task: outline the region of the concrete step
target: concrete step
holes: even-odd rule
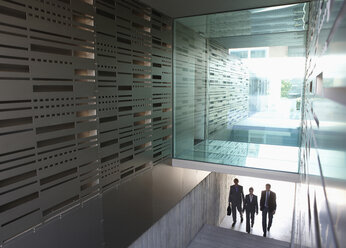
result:
[[[211,225],[204,225],[203,227],[194,238],[189,245],[188,248],[283,248],[287,248],[291,245],[287,242],[281,241],[273,239],[255,235],[249,234]]]

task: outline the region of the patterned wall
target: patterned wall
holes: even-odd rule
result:
[[[213,133],[231,126],[248,117],[249,109],[249,73],[245,65],[238,59],[229,56],[228,50],[214,41],[210,40],[208,49],[209,49],[209,99],[209,104],[208,133],[211,134]]]
[[[346,159],[346,121],[345,117],[346,109],[346,83],[345,79],[346,35],[346,1],[320,1],[310,2],[309,27],[307,45],[307,56],[305,86],[305,96],[302,128],[301,159],[300,168],[302,183],[297,185],[297,192],[295,221],[294,225],[295,233],[293,240],[297,247],[343,247],[346,241],[345,233],[346,221],[345,211],[346,203]]]
[[[248,116],[249,75],[247,69],[240,60],[229,56],[228,50],[220,45],[215,41],[208,39],[197,33],[188,27],[188,22],[184,24],[184,18],[175,21],[174,74],[175,83],[174,88],[175,93],[174,98],[174,108],[175,156],[182,158],[187,158],[180,155],[193,156],[194,147],[195,143],[205,140],[212,136],[217,135],[225,136],[223,131]]]
[[[0,157],[0,243],[88,199],[109,187],[150,168],[161,160],[171,156],[171,63],[171,19],[135,1],[91,0],[0,0],[0,9]]]
[[[205,123],[207,103],[206,95],[207,87],[207,43],[206,39],[176,20],[174,34],[174,82],[174,123],[175,153],[179,154],[193,151],[194,141],[196,139],[204,140],[205,132]]]

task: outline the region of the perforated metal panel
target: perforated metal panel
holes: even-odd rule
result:
[[[208,133],[211,134],[214,132],[231,126],[248,117],[249,87],[249,73],[246,67],[241,60],[228,56],[228,50],[223,47],[214,41],[210,41],[208,49],[209,49],[209,78],[208,76],[209,84],[209,102]]]
[[[175,86],[174,84],[175,94],[174,111],[175,123],[174,131],[175,133],[175,152],[174,156],[186,159],[196,159],[193,154],[195,153],[195,144],[214,136],[248,116],[249,88],[249,75],[246,66],[238,59],[229,56],[228,50],[214,40],[205,38],[203,34],[197,33],[185,25],[184,21],[180,20],[175,20],[175,49],[174,54]],[[243,148],[237,147],[237,151],[242,152]]]
[[[201,36],[178,21],[176,21],[174,26],[175,30],[174,45],[175,45],[174,54],[174,99],[174,138],[175,140],[174,145],[175,155],[187,152],[193,150],[194,139],[204,139],[205,128],[206,110],[205,112],[207,102],[206,97],[207,85],[207,41]]]
[[[1,0],[0,5],[0,184],[0,243],[29,228],[101,192],[106,187],[115,184],[151,167],[156,163],[170,156],[171,130],[171,19],[135,1],[51,0]]]

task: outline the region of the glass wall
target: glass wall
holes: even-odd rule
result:
[[[305,94],[301,149],[301,170],[302,176],[301,184],[297,184],[294,227],[295,231],[293,241],[296,247],[344,247],[346,242],[345,230],[346,224],[346,136],[346,16],[345,8],[346,1],[342,0],[334,1],[331,5],[322,0],[310,2],[309,31],[307,45],[308,50],[306,67]]]
[[[247,10],[194,17],[175,19],[174,42],[174,158],[217,163],[228,165],[253,167],[292,172],[298,172],[301,120],[301,108],[306,53],[305,46],[307,29],[306,24],[308,7],[306,3]]]

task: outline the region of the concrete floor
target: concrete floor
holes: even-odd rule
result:
[[[248,194],[249,187],[254,187],[254,194],[258,196],[258,202],[260,198],[261,191],[265,189],[265,184],[270,182],[271,186],[271,190],[275,192],[277,196],[277,208],[276,213],[273,218],[273,223],[270,232],[267,232],[267,238],[271,238],[283,241],[290,242],[291,238],[291,231],[293,211],[294,200],[295,184],[290,182],[277,181],[248,177],[238,176],[239,184],[243,186],[244,190],[244,195]],[[231,229],[242,232],[246,232],[246,226],[245,213],[244,216],[244,222],[240,224],[240,217],[238,212],[237,215],[237,222],[234,228],[231,227],[233,221],[232,216],[226,216],[221,223],[220,227]],[[261,211],[259,211],[259,215],[255,215],[255,222],[254,226],[251,231],[251,234],[262,236],[263,235],[262,226],[262,218]]]
[[[228,247],[237,248],[289,248],[290,244],[287,242],[277,240],[269,238],[266,238],[254,235],[250,235],[246,233],[241,233],[232,230],[209,225],[205,225],[194,238],[190,244],[189,244],[188,248],[230,248]]]

